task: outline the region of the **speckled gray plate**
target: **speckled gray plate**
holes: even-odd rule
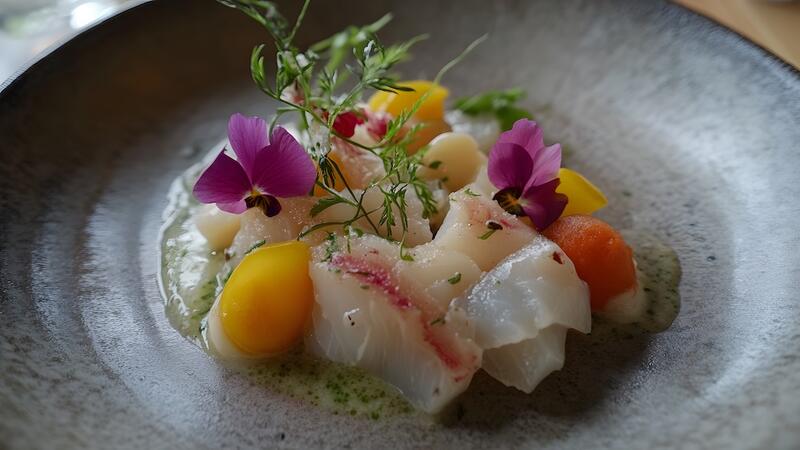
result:
[[[78,36],[25,71],[0,92],[0,323],[0,447],[23,448],[363,447],[492,448],[496,447],[643,448],[797,448],[800,444],[800,227],[800,78],[797,73],[739,37],[679,7],[659,2],[623,1],[412,1],[314,2],[301,39],[313,41],[351,22],[370,22],[388,9],[397,13],[388,37],[433,32],[405,71],[411,77],[428,76],[475,37],[489,31],[491,38],[447,77],[455,95],[511,86],[523,86],[550,140],[560,140],[572,150],[570,163],[604,187],[612,203],[603,216],[618,226],[654,231],[678,251],[683,267],[683,310],[672,328],[663,334],[604,342],[572,334],[565,369],[549,377],[533,395],[524,395],[481,376],[461,399],[459,419],[440,423],[408,415],[378,420],[338,415],[258,386],[217,364],[168,327],[155,279],[157,236],[169,182],[223,135],[226,119],[232,111],[267,114],[271,107],[248,81],[248,51],[267,37],[242,16],[210,2],[177,0],[144,4]]]

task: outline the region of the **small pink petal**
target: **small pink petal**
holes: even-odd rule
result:
[[[262,192],[278,197],[286,197],[301,196],[309,194],[316,180],[316,168],[311,158],[305,150],[294,138],[291,134],[281,127],[276,127],[271,137],[271,144],[257,155],[254,173],[255,175],[254,183]]]
[[[374,137],[379,140],[383,139],[386,134],[388,129],[388,125],[390,118],[386,113],[378,112],[373,112],[368,116],[367,127],[368,132]]]
[[[512,143],[505,143],[497,142],[489,154],[488,167],[488,176],[491,182],[500,190],[512,187],[522,190],[527,184],[530,178],[533,167],[533,161],[530,155],[522,146]]]
[[[560,217],[566,206],[568,201],[567,196],[556,192],[556,189],[560,183],[560,179],[556,178],[544,184],[528,189],[523,193],[522,200],[523,209],[525,213],[539,230],[543,230]]]
[[[267,125],[265,121],[258,117],[247,117],[241,114],[237,113],[231,116],[228,125],[228,137],[239,162],[244,169],[250,180],[253,180],[254,173],[253,169],[255,164],[256,156],[259,151],[268,145],[269,141],[267,133]]]
[[[348,111],[340,114],[334,119],[333,128],[338,134],[344,137],[349,138],[353,136],[357,125],[364,123],[364,119],[354,112],[352,111]]]
[[[251,189],[249,180],[241,165],[222,151],[206,170],[202,173],[193,188],[193,194],[201,203],[215,203],[228,204],[238,202],[246,197]]]
[[[501,134],[497,143],[514,143],[522,146],[530,153],[532,158],[535,157],[535,152],[540,148],[544,147],[543,132],[536,122],[528,119],[520,119],[514,123],[512,129]]]
[[[555,144],[550,146],[539,149],[535,154],[533,161],[533,173],[526,187],[540,185],[549,181],[558,176],[558,172],[561,166],[562,153],[560,144]]]

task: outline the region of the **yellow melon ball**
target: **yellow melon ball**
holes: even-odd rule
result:
[[[395,93],[378,91],[369,99],[368,103],[371,110],[377,112],[386,112],[396,117],[404,110],[410,110],[417,101],[428,92],[428,96],[413,116],[420,121],[433,121],[443,119],[445,109],[444,102],[449,94],[448,89],[429,81],[417,80],[397,83],[401,86],[413,89],[413,91],[399,91]]]
[[[262,356],[279,353],[290,349],[303,335],[305,327],[310,317],[314,301],[313,287],[308,271],[310,253],[308,245],[302,242],[291,241],[258,248],[247,255],[233,272],[223,290],[220,300],[220,319],[225,335],[243,353]]]

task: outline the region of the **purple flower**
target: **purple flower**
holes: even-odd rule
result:
[[[542,129],[535,122],[527,119],[521,119],[515,122],[511,131],[503,132],[489,154],[488,175],[490,180],[499,190],[493,198],[507,211],[518,216],[527,215],[539,230],[547,227],[559,217],[566,206],[568,199],[564,194],[555,193],[560,181],[557,177],[561,162],[561,148],[559,144],[544,146]]]
[[[226,154],[224,149],[202,174],[194,186],[193,193],[201,203],[216,203],[221,210],[238,214],[252,207],[260,207],[269,218],[280,212],[281,206],[276,197],[287,197],[300,196],[309,194],[316,180],[316,168],[313,162],[302,146],[283,127],[276,127],[268,140],[266,122],[258,117],[246,117],[238,113],[231,116],[228,126],[228,137],[237,159],[235,160]]]

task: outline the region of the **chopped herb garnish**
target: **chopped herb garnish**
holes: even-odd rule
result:
[[[502,225],[492,220],[488,220],[486,224],[488,230],[482,235],[478,239],[485,240],[492,236],[495,232],[503,229]]]
[[[325,251],[325,255],[321,261],[327,262],[331,261],[334,254],[339,251],[338,243],[337,242],[337,238],[335,234],[328,232],[326,239]]]
[[[478,238],[482,240],[486,240],[494,234],[497,230],[490,229],[480,236]]]
[[[444,317],[440,317],[430,322],[430,324],[431,326],[436,325],[443,325],[446,323]]]
[[[429,168],[434,169],[434,170],[439,168],[441,166],[442,162],[443,161],[436,160],[434,161],[432,161],[428,166]]]
[[[454,285],[460,282],[462,277],[462,275],[460,272],[456,272],[454,276],[453,276],[447,280],[450,284]]]
[[[470,196],[477,197],[482,195],[474,192],[469,188],[467,188],[464,192],[465,194]]]

